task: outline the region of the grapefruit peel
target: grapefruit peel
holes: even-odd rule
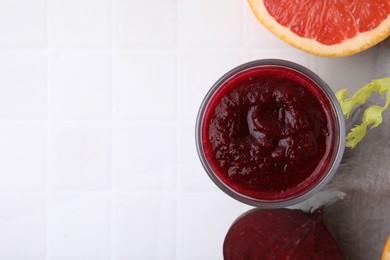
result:
[[[248,3],[257,20],[267,28],[271,32],[285,42],[294,47],[313,55],[324,57],[343,57],[352,55],[365,50],[386,39],[390,34],[390,15],[380,24],[375,29],[359,33],[353,37],[336,44],[327,45],[317,41],[315,39],[302,37],[291,31],[290,28],[282,25],[272,16],[270,14],[264,4],[263,0],[247,0]]]
[[[382,253],[381,260],[390,260],[390,234],[389,234]]]
[[[346,147],[355,148],[359,142],[363,139],[366,134],[367,128],[370,125],[372,129],[378,126],[382,123],[382,112],[387,109],[390,105],[390,77],[373,80],[373,81],[360,88],[354,93],[352,97],[347,98],[348,94],[348,89],[344,89],[340,90],[335,94],[340,104],[343,113],[348,118],[351,112],[355,105],[361,105],[366,103],[367,99],[371,96],[372,92],[376,92],[382,95],[386,95],[385,105],[383,106],[373,105],[369,107],[364,111],[363,116],[362,123],[352,128],[346,138]]]

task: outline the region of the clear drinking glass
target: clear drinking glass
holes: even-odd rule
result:
[[[308,69],[295,63],[284,60],[272,59],[265,59],[249,62],[241,65],[228,72],[224,75],[214,84],[206,95],[200,107],[196,122],[196,144],[199,157],[204,168],[211,179],[220,189],[230,196],[242,202],[256,207],[271,208],[286,207],[296,204],[305,200],[321,189],[331,178],[339,166],[344,152],[345,142],[345,121],[339,103],[330,87],[318,76]],[[222,86],[236,75],[243,72],[258,67],[284,68],[298,73],[309,80],[328,100],[331,108],[331,113],[334,126],[334,137],[331,146],[333,150],[331,158],[328,162],[327,170],[321,176],[318,180],[309,187],[298,194],[284,198],[280,198],[273,200],[261,199],[242,194],[225,182],[217,175],[205,153],[203,135],[202,134],[206,112],[208,107],[215,96],[216,93]]]

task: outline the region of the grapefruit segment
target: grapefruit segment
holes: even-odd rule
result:
[[[353,0],[308,0],[304,1],[296,0],[248,0],[250,6],[257,19],[266,27],[277,36],[288,43],[302,50],[319,56],[336,57],[348,56],[368,48],[383,40],[390,35],[390,0],[373,0],[369,1]]]

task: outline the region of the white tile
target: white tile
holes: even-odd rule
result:
[[[11,54],[0,54],[0,71],[1,75],[0,80],[0,119],[42,119],[45,117],[46,109],[46,61],[44,55],[34,54],[23,54],[19,53]]]
[[[117,161],[114,169],[115,173],[115,186],[123,190],[148,190],[152,191],[173,190],[175,183],[175,166],[176,148],[175,131],[174,127],[155,124],[124,124],[119,126],[115,146],[117,147],[116,156]]]
[[[0,124],[0,191],[42,191],[45,187],[45,167],[46,157],[45,150],[46,146],[45,135],[45,127],[41,125],[13,124]]]
[[[375,47],[352,56],[339,59],[330,58],[312,57],[313,66],[316,73],[325,80],[334,91],[345,88],[349,89],[352,96],[353,91],[369,82],[373,79],[376,57],[376,51]]]
[[[207,0],[185,0],[180,2],[179,20],[180,46],[184,48],[197,48],[201,47],[222,48],[240,48],[242,41],[242,1],[238,0],[215,0],[211,1]]]
[[[28,195],[28,197],[16,196],[9,197],[1,196],[0,199],[0,213],[0,259],[15,260],[22,260],[26,259],[37,260],[45,259],[45,199],[41,197]]]
[[[241,204],[241,206],[242,214],[246,213],[246,212],[254,209],[255,207],[247,205],[248,204]]]
[[[52,99],[51,106],[53,117],[57,119],[106,119],[111,117],[111,69],[110,64],[111,60],[109,54],[87,53],[70,54],[68,53],[55,54],[51,58],[52,71],[51,78],[51,95]]]
[[[117,56],[117,66],[116,81],[118,96],[120,118],[128,120],[164,120],[175,118],[176,98],[176,71],[175,56],[172,54],[135,54],[131,55],[125,54]]]
[[[297,50],[291,49],[293,50],[274,50],[262,51],[258,50],[252,51],[249,52],[248,61],[256,60],[261,59],[281,59],[297,63],[305,67],[309,67],[311,66],[310,57],[309,55],[303,55]]]
[[[144,194],[137,196],[120,196],[115,200],[114,239],[114,245],[115,259],[121,260],[134,259],[175,259],[175,245],[176,205],[174,199],[166,198],[160,195],[153,196]]]
[[[178,239],[179,243],[179,254],[178,259],[223,259],[222,251],[224,238],[234,220],[242,213],[241,204],[223,194],[210,195],[202,194],[197,195],[184,195],[180,201],[179,208],[179,216],[178,223],[179,235]]]
[[[294,50],[295,48],[286,43],[280,39],[272,33],[257,20],[255,16],[250,9],[248,4],[246,4],[246,21],[247,27],[246,34],[246,38],[248,42],[248,47],[255,49],[263,49],[261,50],[267,49],[290,50]],[[303,51],[301,54],[305,54]]]
[[[60,49],[68,49],[101,48],[108,48],[110,44],[111,29],[110,18],[110,0],[53,0],[52,3],[53,24],[51,29],[53,46]]]
[[[242,63],[241,55],[239,53],[231,52],[198,52],[193,53],[187,52],[189,53],[183,53],[180,57],[179,69],[180,115],[180,119],[194,121],[197,115],[201,102],[206,94],[215,82],[227,72]]]
[[[90,259],[99,260],[109,259],[110,251],[110,208],[108,196],[101,194],[79,193],[71,194],[68,193],[64,194],[55,194],[50,197],[49,226],[49,235],[48,239],[50,242],[49,254],[52,260],[65,260],[69,259],[78,260]]]
[[[147,4],[142,0],[134,0],[130,1],[124,0],[116,0],[116,38],[118,47],[127,48],[174,48],[176,45],[176,0],[152,0],[147,2]]]
[[[60,190],[93,190],[108,189],[110,186],[111,154],[111,126],[103,124],[57,124],[51,129],[50,156],[50,181],[53,188]]]
[[[0,1],[0,48],[15,49],[15,48],[36,49],[43,49],[46,45],[46,0],[37,0],[33,1],[29,0],[14,0],[12,1]]]
[[[178,170],[180,174],[178,177],[180,180],[180,186],[182,190],[189,191],[196,191],[207,192],[212,191],[217,192],[221,192],[213,182],[207,174],[202,165],[197,153],[195,142],[195,124],[186,124],[180,127],[179,144],[179,162],[178,160],[179,169]]]

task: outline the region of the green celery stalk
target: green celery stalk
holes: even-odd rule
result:
[[[378,126],[382,123],[382,112],[389,107],[390,103],[390,77],[375,80],[358,89],[351,98],[347,98],[348,94],[348,89],[339,90],[336,94],[338,100],[342,109],[343,114],[348,118],[351,112],[355,105],[365,104],[368,98],[371,96],[372,92],[377,92],[382,95],[386,94],[386,100],[384,106],[373,105],[369,107],[364,111],[362,123],[358,125],[351,129],[346,138],[346,147],[355,148],[358,143],[363,139],[366,134],[367,127],[371,125],[371,128],[374,128]]]

